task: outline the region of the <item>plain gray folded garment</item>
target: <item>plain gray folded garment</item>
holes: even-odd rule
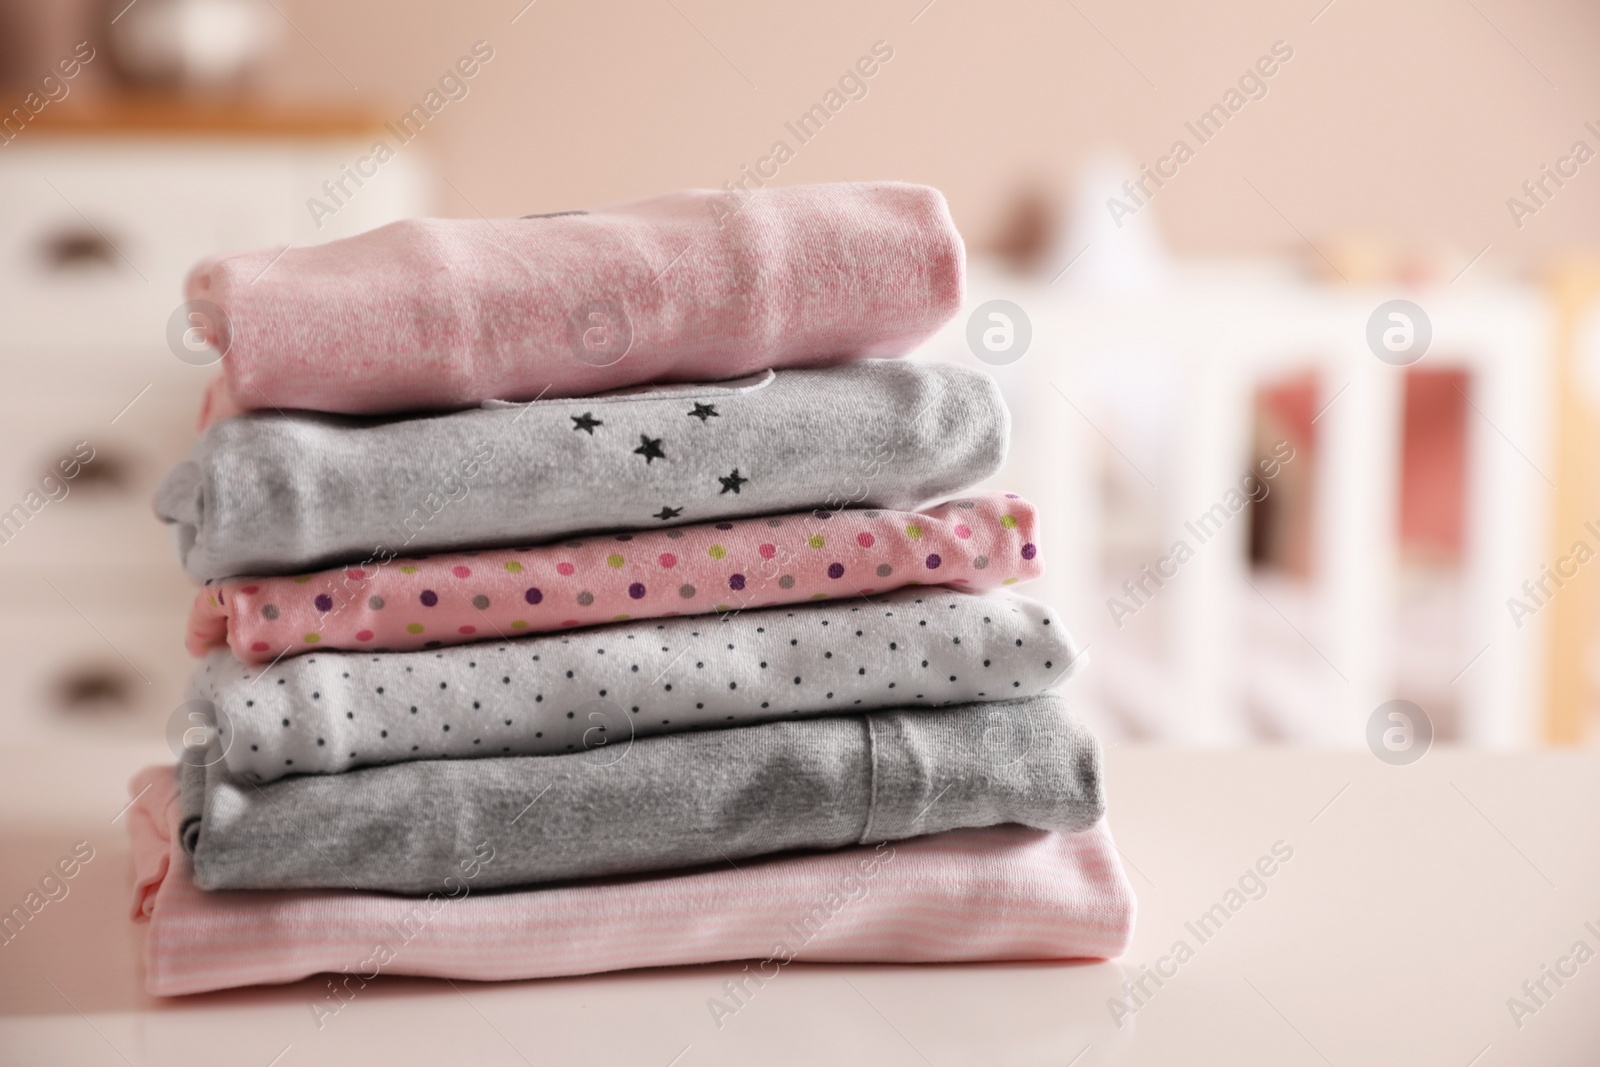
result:
[[[190,459],[170,471],[155,500],[157,516],[176,526],[180,559],[197,580],[300,572],[338,563],[553,540],[586,531],[635,529],[846,505],[906,509],[972,486],[1000,469],[1010,421],[995,383],[983,373],[951,364],[872,360],[827,369],[771,371],[739,382],[671,387],[520,405],[497,404],[441,416],[382,420],[299,413],[259,413],[223,420],[204,433]]]
[[[598,628],[408,653],[326,652],[287,658],[269,666],[243,664],[226,649],[214,651],[192,677],[193,697],[208,702],[228,770],[243,780],[266,783],[291,774],[343,772],[355,767],[422,759],[557,754],[659,734],[750,724],[798,715],[822,715],[910,706],[929,707],[1036,695],[1068,677],[1082,659],[1057,615],[1043,604],[1009,593],[979,595],[935,587],[911,587],[862,602],[832,602],[705,616],[628,621]]]
[[[645,738],[568,755],[408,762],[332,775],[295,776],[264,785],[242,782],[220,763],[180,766],[183,844],[192,854],[196,883],[203,889],[330,887],[416,893],[434,891],[488,854],[474,884],[504,886],[727,863],[770,853],[896,840],[958,828],[1014,823],[1065,833],[1091,827],[1105,811],[1098,747],[1090,732],[1068,715],[1064,698],[1052,692],[1023,700],[976,703],[948,709],[847,715]]]

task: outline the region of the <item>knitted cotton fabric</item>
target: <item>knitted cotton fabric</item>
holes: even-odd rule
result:
[[[870,713],[642,738],[567,755],[407,762],[331,775],[293,776],[263,786],[240,780],[221,763],[183,768],[184,841],[192,852],[196,884],[205,889],[339,888],[426,892],[442,884],[462,861],[491,848],[497,859],[480,880],[483,888],[679,868],[787,851],[876,843],[958,828],[1013,823],[1070,833],[1091,827],[1105,811],[1098,749],[1091,734],[1067,714],[1064,697],[1050,692],[1037,697],[932,710]]]
[[[535,543],[593,530],[633,530],[849,505],[903,510],[966,489],[997,471],[1004,457],[1009,418],[996,386],[985,374],[956,365],[874,360],[823,370],[780,371],[748,383],[699,386],[486,408],[439,416],[381,420],[276,412],[229,419],[212,427],[165,480],[156,497],[157,515],[174,526],[182,565],[196,579],[300,572],[321,566],[451,550]]]
[[[142,771],[129,786],[134,799],[127,817],[135,871],[133,915],[149,925],[144,943],[145,981],[151,994],[172,996],[261,983],[291,982],[321,972],[342,973],[332,993],[319,987],[330,1011],[381,974],[427,975],[470,980],[528,979],[740,959],[763,960],[767,978],[788,961],[900,963],[1116,957],[1129,946],[1135,910],[1134,896],[1104,822],[1078,834],[1060,834],[1014,826],[952,831],[890,844],[717,864],[682,872],[483,893],[478,880],[498,862],[498,855],[472,855],[438,886],[415,896],[333,890],[206,892],[194,885],[190,860],[178,841],[179,808],[171,767]]]
[[[213,398],[212,418],[242,409],[270,408],[366,413],[460,406],[486,399],[582,396],[637,383],[727,379],[764,368],[814,366],[907,352],[957,312],[963,301],[964,250],[941,193],[931,188],[898,183],[835,183],[727,193],[692,189],[635,203],[517,219],[409,219],[342,240],[301,247],[277,247],[205,260],[190,273],[186,294],[223,358],[222,395]]]
[[[284,659],[264,668],[241,663],[223,649],[211,653],[192,678],[195,697],[210,702],[227,768],[243,780],[266,783],[289,774],[336,773],[362,766],[420,759],[559,754],[664,733],[748,725],[773,719],[1036,695],[1072,674],[1082,658],[1054,611],[1040,603],[1009,594],[976,595],[934,587],[914,587],[874,598],[745,611],[718,616],[628,622],[565,633],[407,653],[322,652]]]
[[[186,645],[195,656],[226,643],[245,662],[256,663],[327,648],[404,651],[640,618],[709,613],[808,601],[867,597],[909,584],[939,583],[981,591],[1027,582],[1041,573],[1033,506],[1009,493],[956,500],[918,513],[870,510],[821,511],[586,539],[553,545],[397,560],[292,577],[229,579],[198,591],[191,613]]]

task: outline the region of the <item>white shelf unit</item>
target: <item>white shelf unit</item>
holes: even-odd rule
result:
[[[1015,364],[988,368],[1000,381],[1015,415],[1011,459],[992,484],[1023,493],[1041,507],[1047,576],[1026,590],[1063,608],[1090,652],[1079,703],[1111,734],[1201,745],[1243,744],[1265,736],[1246,710],[1251,686],[1271,683],[1290,698],[1266,737],[1331,746],[1361,746],[1371,712],[1398,695],[1398,502],[1404,369],[1379,361],[1366,343],[1366,321],[1378,304],[1400,296],[1421,305],[1432,321],[1433,342],[1418,367],[1458,367],[1469,372],[1465,533],[1454,653],[1462,671],[1450,685],[1456,741],[1488,747],[1516,747],[1537,739],[1544,681],[1542,616],[1513,625],[1505,603],[1545,564],[1552,507],[1552,311],[1537,289],[1508,284],[1439,286],[1412,292],[1321,284],[1268,271],[1220,266],[1183,267],[1157,288],[1114,296],[1009,276],[974,265],[965,312],[923,352],[981,367],[966,345],[967,316],[987,299],[1006,298],[1023,308],[1033,324],[1032,346]],[[1315,371],[1320,385],[1312,579],[1287,603],[1288,590],[1253,580],[1246,556],[1247,521],[1228,523],[1151,601],[1161,609],[1118,630],[1108,609],[1104,554],[1107,518],[1096,456],[1140,467],[1154,487],[1157,526],[1178,538],[1185,522],[1209,508],[1248,468],[1257,387],[1300,371]],[[1257,616],[1279,629],[1273,644],[1300,650],[1292,666],[1266,653]],[[1133,640],[1136,625],[1160,629]]]

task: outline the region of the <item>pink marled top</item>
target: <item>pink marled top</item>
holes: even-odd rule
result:
[[[624,205],[520,219],[421,219],[396,222],[361,235],[310,247],[274,248],[204,260],[189,274],[186,296],[221,309],[207,337],[225,354],[223,385],[209,394],[201,425],[243,410],[274,407],[346,413],[374,413],[470,405],[486,399],[524,400],[585,395],[641,383],[717,380],[771,368],[820,366],[853,359],[902,355],[958,312],[964,297],[964,248],[939,191],[901,183],[842,183],[759,190],[737,195],[694,189]]]

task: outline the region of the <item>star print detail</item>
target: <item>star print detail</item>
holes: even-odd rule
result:
[[[602,420],[594,419],[591,412],[586,412],[579,416],[569,416],[575,422],[574,431],[583,430],[593,437],[594,427],[604,425]]]
[[[663,521],[678,517],[682,513],[683,508],[673,508],[664,506],[660,511],[652,516]]]
[[[635,454],[645,456],[648,465],[655,458],[666,458],[660,446],[662,439],[652,439],[645,435],[641,435],[641,446],[633,450]]]
[[[701,420],[703,424],[711,417],[720,417],[714,405],[696,402],[692,411],[687,414],[691,417],[697,417]]]
[[[722,486],[721,493],[725,493],[729,491],[739,494],[741,486],[750,480],[740,476],[736,467],[728,477],[717,477]]]

